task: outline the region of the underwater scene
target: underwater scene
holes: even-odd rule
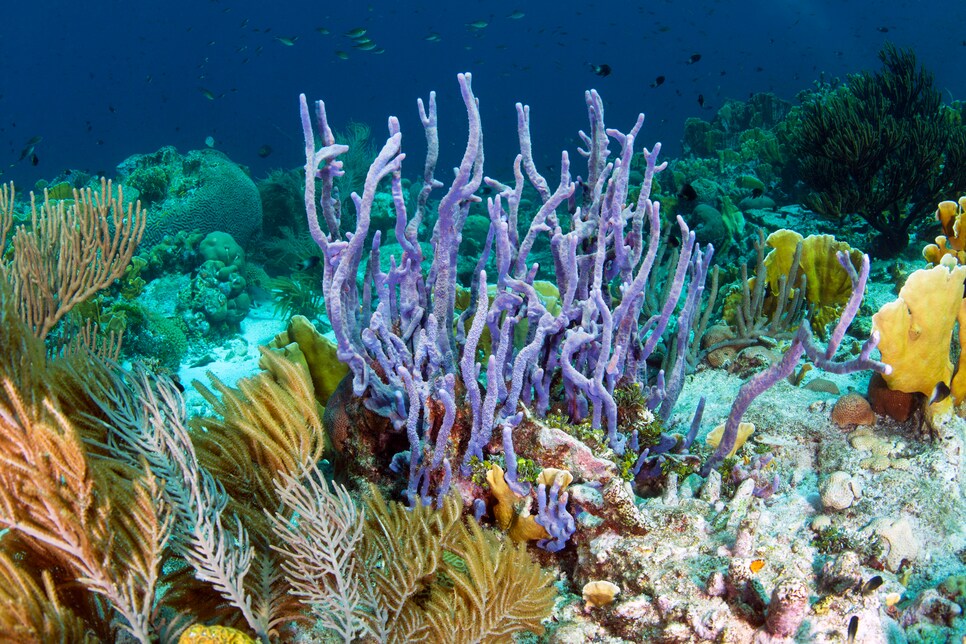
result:
[[[41,2],[8,8],[0,40],[0,388],[0,642],[364,643],[915,643],[966,642],[966,79],[966,4],[910,1],[490,2],[257,3],[246,0],[174,0],[165,3]]]

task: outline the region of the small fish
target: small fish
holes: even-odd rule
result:
[[[868,594],[872,592],[881,586],[884,582],[883,578],[879,575],[875,575],[861,585],[861,594]]]
[[[385,49],[381,47],[372,50],[371,53],[376,55],[385,53]]]
[[[697,194],[695,189],[690,183],[686,183],[679,192],[678,196],[682,199],[686,201],[693,201],[697,199]]]
[[[184,393],[185,389],[184,385],[181,383],[180,379],[176,374],[170,377],[171,382],[174,386],[180,393]]]
[[[424,40],[431,42],[438,42],[442,39],[441,38],[439,34],[434,32],[432,32],[424,38],[426,39]]]
[[[265,144],[258,148],[257,154],[261,158],[266,158],[271,155],[272,151],[273,151],[271,145]]]
[[[471,29],[478,30],[482,30],[488,26],[488,21],[482,20],[478,20],[471,23],[466,23],[466,27]]]
[[[216,143],[214,138],[210,135],[205,138],[205,145],[210,148],[214,148]]]
[[[756,559],[750,562],[749,567],[752,573],[756,574],[764,567],[765,563],[765,559]]]
[[[316,27],[315,30],[320,34],[324,36],[331,34],[330,30],[324,27]]]
[[[35,147],[42,141],[42,136],[34,136],[27,142],[22,150],[20,155],[19,160],[22,160],[29,157],[34,154]]]
[[[216,95],[211,91],[203,87],[199,87],[199,90],[206,99],[213,101],[216,99]]]
[[[39,158],[36,153],[32,153],[30,156],[30,161],[31,165],[36,167],[39,163]]]
[[[514,11],[510,13],[507,17],[507,18],[516,20],[518,19],[522,19],[525,15],[524,11],[518,10],[514,10]]]
[[[763,194],[763,190],[760,188],[754,188],[752,191],[752,197],[755,198],[761,197]]]
[[[275,40],[286,46],[294,46],[295,42],[298,38],[298,36],[290,37],[276,36]]]
[[[858,628],[859,620],[858,616],[854,615],[850,618],[848,625],[847,634],[847,644],[853,644],[855,640],[857,633]]]
[[[341,50],[337,50],[335,53],[336,57],[342,60],[348,60],[349,56],[346,52]]]
[[[690,56],[685,63],[686,64],[690,65],[696,63],[701,60],[702,56],[698,53],[695,53]]]
[[[879,26],[881,27],[877,27],[877,31],[881,33],[887,33],[889,32],[889,28],[885,26]]]
[[[216,361],[215,359],[211,354],[207,354],[200,358],[190,365],[190,367],[195,368],[206,366]]]
[[[313,268],[318,265],[321,261],[321,257],[317,255],[313,255],[301,261],[298,265],[298,270],[304,271],[309,270]]]
[[[656,77],[656,78],[650,85],[651,88],[655,88],[660,86],[664,83],[666,79],[665,76],[661,75]]]
[[[360,50],[365,51],[369,51],[375,49],[377,46],[377,44],[371,41],[368,42],[354,45],[354,47]]]
[[[927,403],[928,406],[941,402],[948,398],[951,392],[949,386],[941,381],[936,384],[932,393]]]
[[[699,107],[703,107],[705,103],[705,100],[703,94],[699,94],[697,98],[697,100]]]
[[[351,39],[356,39],[361,37],[367,33],[367,29],[359,27],[361,28],[356,28],[349,31],[344,34]]]
[[[612,68],[607,64],[600,64],[600,65],[590,63],[590,67],[594,74],[599,75],[597,76],[605,77],[611,74]]]

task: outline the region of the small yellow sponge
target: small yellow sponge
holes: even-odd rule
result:
[[[221,626],[216,626],[194,625],[184,632],[178,640],[178,644],[254,644],[255,640],[243,632],[233,628]]]

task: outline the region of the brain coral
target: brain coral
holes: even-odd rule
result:
[[[873,425],[877,422],[872,408],[867,400],[858,393],[848,393],[838,399],[831,412],[831,419],[838,427],[843,428],[859,425]]]
[[[181,231],[199,230],[204,234],[223,230],[244,246],[262,226],[262,207],[259,192],[246,172],[222,153],[214,149],[196,150],[181,156],[175,148],[167,146],[152,154],[134,155],[120,164],[117,169],[127,194],[141,199],[143,206],[147,208],[147,222],[140,248],[147,249],[160,242],[165,235],[174,235]]]

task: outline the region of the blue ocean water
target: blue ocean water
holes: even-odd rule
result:
[[[0,177],[27,187],[70,168],[109,174],[127,156],[172,144],[182,151],[204,147],[206,137],[238,163],[249,166],[256,179],[271,169],[297,167],[303,162],[297,102],[299,92],[327,101],[331,121],[338,130],[351,120],[368,123],[380,137],[388,114],[400,117],[411,172],[421,165],[423,137],[417,118],[416,99],[438,91],[443,167],[457,163],[467,127],[454,76],[461,71],[473,72],[486,138],[488,169],[508,168],[517,150],[514,102],[531,105],[537,161],[555,167],[561,149],[574,149],[586,121],[583,90],[595,87],[604,97],[609,124],[626,130],[641,110],[648,116],[642,142],[663,141],[667,160],[678,153],[684,119],[700,115],[709,119],[726,99],[744,99],[752,92],[770,91],[788,100],[823,76],[828,79],[879,66],[876,54],[886,41],[914,49],[921,63],[934,73],[946,100],[964,97],[966,85],[960,66],[966,47],[960,27],[966,20],[966,2],[724,0],[698,3],[662,0],[647,3],[486,1],[450,2],[246,2],[238,0],[98,1],[85,3],[50,1],[8,4],[0,31]],[[376,46],[364,52],[346,33],[361,28]],[[612,71],[606,78],[594,74],[591,65],[609,65]],[[30,154],[22,154],[35,137],[43,137]]]

